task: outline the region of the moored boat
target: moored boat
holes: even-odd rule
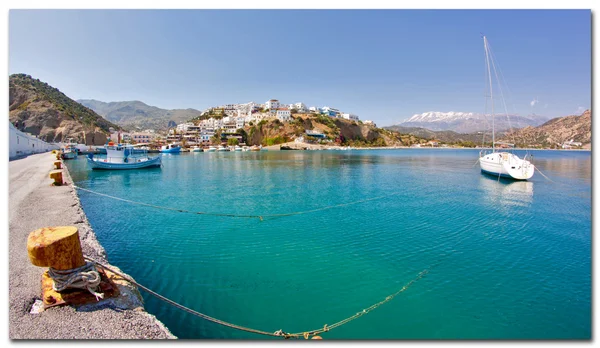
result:
[[[181,151],[181,147],[178,145],[172,144],[162,145],[160,152],[163,153],[178,153]]]
[[[134,152],[134,146],[127,144],[116,144],[112,143],[105,145],[106,153],[106,157],[95,157],[92,153],[87,156],[87,161],[92,169],[120,170],[129,169],[138,169],[156,167],[161,167],[161,161],[160,156],[152,157],[147,156],[147,153],[142,153]]]
[[[228,148],[221,145],[219,145],[216,149],[217,152],[222,152],[229,151],[229,149]]]
[[[194,146],[191,148],[191,152],[200,152],[203,150],[198,146]]]
[[[514,149],[514,144],[495,141],[495,125],[494,102],[492,90],[492,75],[491,70],[493,69],[496,77],[497,74],[492,55],[490,53],[489,44],[486,37],[483,35],[486,64],[487,80],[491,105],[492,131],[492,147],[491,152],[484,151],[480,152],[479,160],[481,172],[485,174],[517,180],[527,180],[533,176],[535,169],[534,165],[524,158],[522,159],[512,153],[505,151],[497,151],[496,145],[503,145]],[[490,65],[490,58],[492,61]]]
[[[68,159],[75,159],[78,157],[78,153],[79,151],[77,147],[77,143],[71,138],[70,138],[66,140],[68,141],[67,142],[61,149],[61,158],[65,160]]]
[[[209,147],[204,149],[204,152],[214,152],[218,149],[217,148],[213,146],[209,146]]]

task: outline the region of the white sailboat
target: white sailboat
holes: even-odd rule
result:
[[[490,57],[491,55],[487,38],[483,35],[486,63],[491,104],[492,132],[492,148],[491,152],[484,152],[480,153],[479,163],[480,163],[481,172],[490,175],[518,180],[527,180],[533,176],[535,169],[534,165],[527,160],[519,158],[518,156],[510,152],[502,151],[497,151],[496,145],[503,145],[515,148],[513,144],[495,141],[494,103],[492,89],[492,80],[491,69],[493,69],[497,79],[497,74],[495,66],[492,59],[492,63],[490,66]]]

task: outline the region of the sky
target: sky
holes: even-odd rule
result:
[[[482,33],[487,36],[510,92],[505,91],[510,112],[525,116],[533,113],[550,118],[577,114],[591,107],[591,10],[9,10],[9,74],[26,73],[57,88],[73,99],[94,99],[106,102],[136,100],[162,108],[194,108],[200,110],[223,104],[253,102],[263,103],[273,97],[284,103],[304,102],[307,106],[330,106],[359,116],[361,120],[374,120],[379,127],[396,124],[416,114],[432,111],[484,112],[485,65]]]

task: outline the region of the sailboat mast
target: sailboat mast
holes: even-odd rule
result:
[[[493,131],[492,135],[493,139],[492,146],[493,152],[495,149],[495,124],[494,109],[494,105],[492,87],[492,83],[490,67],[488,48],[487,39],[484,35],[483,37],[484,41],[484,46],[485,50],[487,67],[489,82],[490,93],[491,105],[491,111],[492,121]]]

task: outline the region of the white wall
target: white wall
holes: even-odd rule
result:
[[[41,153],[53,150],[54,149],[59,149],[59,145],[49,144],[31,135],[22,132],[18,130],[9,122],[9,159],[12,159],[36,153]]]

